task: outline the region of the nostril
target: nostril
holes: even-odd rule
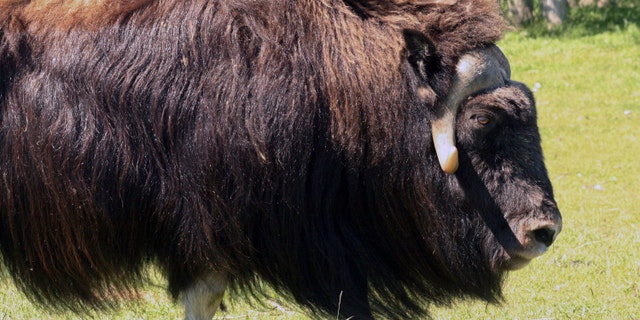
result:
[[[556,231],[550,228],[539,228],[541,229],[534,230],[533,233],[536,241],[543,243],[548,247],[551,246],[554,241]]]

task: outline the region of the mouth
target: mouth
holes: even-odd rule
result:
[[[523,257],[514,256],[516,257],[511,257],[506,261],[502,263],[499,267],[500,271],[515,271],[523,268],[527,266],[531,261],[531,259],[521,258]]]
[[[498,270],[505,271],[512,271],[521,269],[525,267],[534,259],[546,253],[562,228],[561,219],[555,221],[522,225],[511,230],[516,230],[509,237],[498,240],[502,246],[502,260],[496,265]]]
[[[503,262],[499,265],[499,269],[506,271],[513,271],[521,269],[525,267],[534,259],[546,253],[548,249],[547,246],[540,243],[536,243],[527,248],[521,248],[517,250],[505,250],[504,254],[504,258]]]
[[[527,256],[513,253],[506,253],[505,260],[500,264],[499,269],[503,271],[513,271],[521,269],[525,267],[534,259]]]

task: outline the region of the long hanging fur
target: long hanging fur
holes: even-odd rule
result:
[[[141,281],[144,264],[155,262],[167,273],[170,293],[177,295],[197,277],[211,271],[228,273],[234,287],[256,289],[256,275],[304,306],[328,313],[363,314],[370,304],[375,314],[393,318],[422,316],[430,303],[449,303],[460,296],[499,301],[502,274],[492,269],[495,243],[480,216],[469,207],[453,181],[438,170],[428,128],[434,105],[421,103],[413,91],[420,80],[409,72],[403,31],[415,29],[432,40],[438,62],[430,79],[435,99],[444,94],[452,69],[461,53],[497,41],[503,28],[496,1],[378,1],[350,0],[190,1],[148,0],[40,1],[0,0],[0,245],[3,261],[18,286],[39,303],[81,311],[110,305],[122,290],[131,290]]]

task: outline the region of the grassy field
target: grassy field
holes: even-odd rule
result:
[[[636,6],[630,9],[596,14],[586,10],[574,14],[573,21],[566,29],[552,32],[536,27],[508,34],[500,44],[511,62],[514,78],[527,84],[536,91],[540,124],[547,164],[564,220],[564,230],[550,252],[522,270],[511,274],[504,289],[506,300],[500,307],[481,303],[461,302],[452,308],[432,308],[435,319],[640,319],[640,20],[640,9]],[[161,280],[157,280],[158,285],[151,285],[141,291],[138,301],[112,313],[100,315],[100,319],[174,319],[182,317],[180,307],[172,304],[164,294]],[[35,308],[25,300],[7,280],[0,283],[0,319],[76,318],[72,315],[54,315]],[[268,301],[263,309],[258,310],[242,305],[234,305],[225,313],[218,314],[220,319],[304,319],[303,314],[283,308],[276,302]]]

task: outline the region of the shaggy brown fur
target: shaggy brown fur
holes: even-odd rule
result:
[[[496,271],[498,246],[480,217],[479,210],[457,185],[464,176],[447,176],[438,170],[428,128],[436,100],[446,93],[453,68],[462,53],[496,42],[504,25],[495,0],[428,1],[304,0],[237,1],[101,0],[86,1],[0,0],[0,244],[5,264],[19,286],[39,303],[81,310],[108,305],[114,293],[136,286],[146,262],[159,263],[169,279],[169,289],[175,296],[200,276],[212,271],[228,273],[235,287],[253,287],[256,274],[303,305],[334,314],[370,316],[371,312],[389,317],[422,316],[430,302],[447,303],[460,296],[498,301],[502,272]],[[428,45],[408,45],[412,34],[423,34]],[[538,181],[547,181],[540,153],[536,148],[539,173]],[[429,61],[427,68],[416,73],[416,62]],[[415,93],[416,87],[428,88],[429,95]],[[534,108],[529,100],[522,107]]]

